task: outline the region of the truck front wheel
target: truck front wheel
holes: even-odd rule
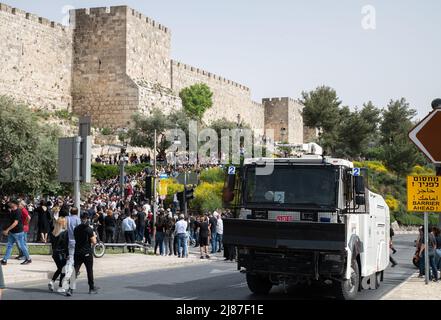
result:
[[[356,295],[357,295],[360,283],[360,277],[358,263],[355,259],[351,265],[351,274],[350,279],[345,280],[336,282],[336,292],[337,298],[344,300],[351,300],[355,299]]]
[[[273,286],[271,282],[267,276],[260,275],[247,273],[246,276],[247,283],[250,290],[251,291],[256,294],[260,294],[264,295],[268,294],[272,287]]]

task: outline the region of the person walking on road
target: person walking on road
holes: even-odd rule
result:
[[[22,218],[21,212],[18,206],[18,201],[12,201],[8,203],[9,212],[8,217],[9,222],[9,226],[3,231],[3,235],[8,237],[7,240],[7,246],[5,255],[1,261],[1,265],[6,265],[9,258],[10,258],[14,244],[17,243],[19,247],[23,253],[25,257],[25,261],[20,264],[24,265],[32,263],[26,244],[25,246]]]
[[[75,275],[78,274],[81,267],[84,264],[86,268],[89,288],[89,294],[94,294],[98,293],[99,288],[95,286],[93,272],[93,256],[92,245],[96,244],[96,236],[94,232],[88,223],[88,216],[87,212],[83,212],[81,216],[81,224],[74,229],[75,246],[74,263]],[[73,290],[76,290],[76,277],[74,277],[73,281],[70,287],[66,293],[67,296],[71,296],[73,294]]]
[[[30,215],[26,207],[26,202],[22,200],[19,204],[19,209],[21,210],[21,214],[23,226],[24,239],[24,243],[29,253],[29,249],[27,245],[28,235],[30,227],[31,216]],[[16,259],[20,260],[24,258],[24,254],[23,253],[17,245],[19,252],[19,254]]]
[[[135,252],[135,250],[132,244],[135,243],[135,238],[136,224],[133,218],[129,215],[122,221],[122,229],[124,233],[125,239],[128,249],[129,252]]]
[[[75,239],[74,232],[75,228],[81,224],[81,220],[78,216],[78,208],[74,207],[70,209],[70,216],[66,216],[66,225],[68,237],[68,256],[67,261],[65,267],[65,276],[62,282],[62,288],[58,291],[61,293],[67,293],[69,289],[69,283],[73,282],[76,277],[74,270],[74,265],[75,243]]]
[[[69,246],[68,233],[66,227],[66,219],[63,217],[59,217],[55,222],[54,226],[54,230],[50,233],[49,237],[52,247],[52,257],[56,265],[57,269],[48,285],[49,290],[52,292],[54,291],[54,284],[58,277],[60,277],[59,283],[59,287],[62,287],[62,282],[65,275],[64,270],[67,261],[67,257],[69,253],[68,244]]]
[[[182,213],[179,217],[179,221],[176,223],[175,228],[176,235],[178,238],[178,258],[188,258],[188,252],[187,233],[187,229],[188,225],[186,220],[185,222],[185,217]]]
[[[396,251],[393,246],[393,241],[392,241],[394,234],[394,232],[392,228],[390,228],[390,241],[389,246],[391,250],[392,250],[394,254]],[[389,260],[392,265],[392,267],[394,267],[398,264],[397,263],[390,254],[389,256]]]
[[[394,231],[392,227],[390,227],[390,239],[391,243],[390,247],[394,255],[397,251],[394,247],[393,244]]]

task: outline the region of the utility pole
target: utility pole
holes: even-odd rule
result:
[[[78,210],[80,213],[81,207],[80,203],[81,193],[80,189],[81,179],[80,173],[81,159],[81,144],[82,140],[81,136],[77,136],[75,137],[74,138],[74,165],[73,163],[74,169],[74,175],[73,179],[74,195],[73,194],[74,201],[74,205]]]
[[[186,200],[187,192],[187,170],[185,170],[184,173],[184,197],[183,195],[184,203],[184,216],[187,217],[187,198]]]
[[[156,159],[157,139],[157,132],[155,129],[154,134],[154,161],[153,180],[153,199],[152,203],[153,213],[153,221],[155,227],[156,222],[157,209],[156,206],[156,190],[157,186],[156,181],[156,177],[157,163]],[[154,230],[156,230],[156,226],[155,228],[154,226]]]
[[[432,105],[433,110],[440,109],[441,109],[441,99],[439,98],[434,100],[433,100],[431,105]],[[436,170],[436,174],[437,176],[441,176],[441,166],[440,164],[436,164],[438,165],[435,165]],[[441,212],[439,215],[439,219],[438,226],[439,227],[441,228]]]

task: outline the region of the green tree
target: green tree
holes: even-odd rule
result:
[[[348,113],[350,109],[340,108],[341,102],[339,99],[335,90],[326,86],[321,86],[310,92],[302,92],[302,97],[301,102],[304,106],[303,113],[304,122],[307,126],[315,128],[320,128],[321,132],[318,143],[323,147],[326,153],[334,154],[336,150],[336,142],[338,133],[337,128],[343,115]]]
[[[378,127],[380,111],[370,102],[365,104],[362,109],[351,112],[348,107],[343,107],[340,112],[340,121],[336,130],[337,133],[335,141],[335,155],[352,159],[359,159],[364,156],[373,145],[378,138]]]
[[[332,132],[336,126],[340,117],[340,108],[341,102],[338,97],[335,90],[326,86],[321,86],[310,92],[302,92],[302,96],[301,103],[304,105],[303,114],[304,121],[307,126],[322,129],[326,132]]]
[[[154,148],[154,135],[155,129],[157,134],[157,152],[160,157],[165,158],[167,149],[171,146],[171,141],[167,140],[167,131],[175,129],[177,123],[177,127],[187,133],[188,133],[188,125],[189,119],[184,112],[180,111],[173,112],[167,116],[160,108],[154,108],[148,116],[136,114],[132,117],[134,123],[132,127],[128,130],[127,135],[131,146],[144,147],[152,149]]]
[[[383,119],[380,128],[382,136],[381,143],[383,147],[384,161],[387,167],[394,171],[397,175],[397,179],[404,176],[409,173],[416,164],[424,163],[424,159],[408,138],[408,133],[413,126],[412,118],[416,115],[416,111],[410,107],[409,103],[403,98],[395,101],[391,100],[387,107],[383,112]]]
[[[61,190],[61,186],[57,181],[57,148],[59,131],[54,127],[40,124],[36,115],[29,111],[28,106],[20,104],[9,98],[4,96],[0,96],[0,155],[0,188],[2,193],[7,194],[27,194],[34,195],[40,193],[46,194],[51,193],[55,193]]]
[[[183,106],[185,111],[190,118],[198,120],[202,120],[204,114],[213,104],[213,99],[212,101],[213,94],[210,89],[207,85],[203,83],[199,83],[186,88],[182,89],[179,95],[182,101]]]

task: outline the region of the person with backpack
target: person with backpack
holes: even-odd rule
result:
[[[67,257],[69,253],[68,245],[69,245],[68,233],[66,227],[66,220],[64,217],[60,217],[60,218],[56,220],[54,225],[54,229],[49,235],[49,239],[52,246],[52,257],[56,265],[57,269],[48,285],[49,290],[52,292],[54,291],[54,282],[60,277],[59,283],[59,287],[62,287],[62,282],[65,275],[63,270],[67,262]]]

